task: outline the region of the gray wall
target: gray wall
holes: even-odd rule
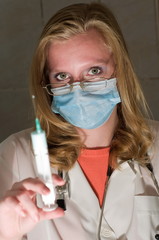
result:
[[[82,2],[83,1],[72,0],[0,0],[0,70],[1,74],[0,83],[0,142],[9,135],[28,127],[33,126],[33,115],[32,106],[28,92],[28,74],[32,56],[39,35],[44,25],[54,12],[67,5],[73,3]],[[159,103],[159,96],[158,92],[159,88],[159,24],[157,21],[158,0],[99,0],[99,2],[104,2],[113,10],[119,22],[126,40],[131,57],[137,73],[140,79],[148,102],[153,113],[155,119],[159,121],[159,111],[158,107]],[[85,2],[91,2],[88,0],[82,0]]]

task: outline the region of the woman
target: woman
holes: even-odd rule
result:
[[[157,144],[158,124],[146,121],[147,106],[129,58],[125,43],[118,25],[112,14],[105,6],[95,3],[88,4],[77,4],[66,7],[53,16],[45,27],[42,34],[33,60],[31,76],[31,94],[36,96],[37,115],[40,120],[42,127],[46,132],[49,149],[51,166],[59,171],[65,180],[53,174],[54,183],[60,186],[64,185],[63,202],[66,206],[66,212],[60,207],[50,212],[45,212],[37,207],[35,199],[36,194],[48,194],[49,190],[36,176],[33,163],[34,159],[30,142],[30,129],[13,135],[1,144],[1,171],[0,176],[1,180],[0,225],[0,239],[10,240],[29,239],[83,240],[108,239],[132,240],[137,239],[143,240],[158,239],[159,235],[159,190],[156,178],[159,178],[158,171],[158,157]]]

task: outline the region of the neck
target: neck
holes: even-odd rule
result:
[[[106,147],[110,146],[118,121],[117,114],[117,109],[115,106],[115,108],[107,122],[106,122],[101,126],[95,129],[81,129],[77,128],[77,130],[79,133],[82,141],[87,148],[95,148]]]

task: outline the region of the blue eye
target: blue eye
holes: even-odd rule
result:
[[[92,75],[90,76],[95,75],[99,75],[102,71],[100,67],[93,67],[88,71],[88,75]]]

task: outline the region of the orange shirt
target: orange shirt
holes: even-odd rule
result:
[[[100,206],[102,206],[103,199],[104,193],[105,185],[107,178],[107,174],[109,158],[109,153],[110,149],[108,146],[107,148],[91,149],[82,149],[81,153],[78,159],[78,161],[84,173],[92,188],[97,196],[99,200]]]

